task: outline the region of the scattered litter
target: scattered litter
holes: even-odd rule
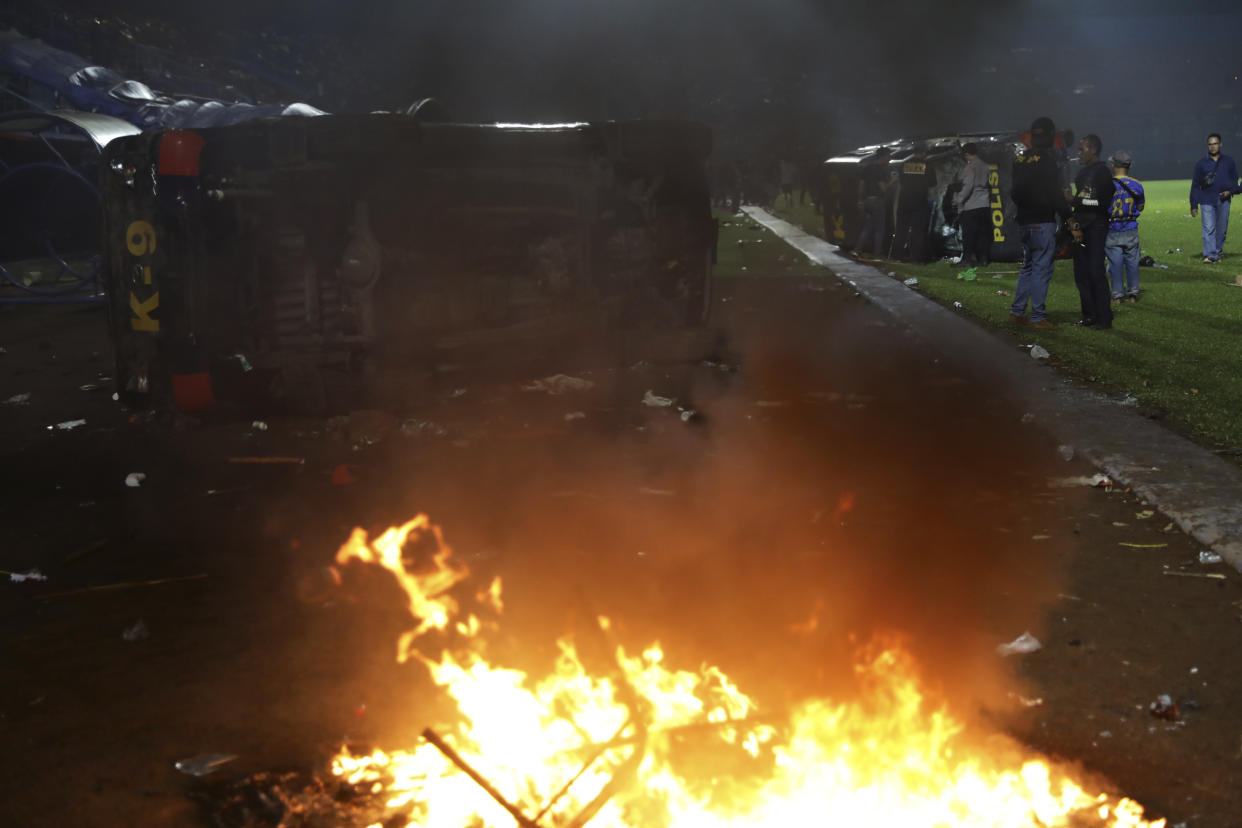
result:
[[[903,282],[904,285],[911,287],[917,286],[919,284],[919,280],[917,278],[913,277],[905,280]]]
[[[245,355],[241,353],[236,353],[231,357],[237,360],[242,368],[243,372],[249,372],[253,369],[251,364]]]
[[[1126,406],[1133,406],[1138,405],[1139,399],[1131,394],[1127,394],[1120,400],[1120,404]]]
[[[682,409],[680,416],[681,422],[688,422],[697,415],[697,411],[693,409]]]
[[[1113,521],[1112,524],[1115,527],[1126,527],[1130,524],[1123,522],[1117,521]]]
[[[305,464],[305,458],[299,457],[259,456],[247,456],[245,457],[231,457],[226,460],[230,463],[251,464]]]
[[[140,619],[123,631],[121,636],[123,640],[131,643],[143,640],[149,638],[149,631],[143,619]]]
[[[145,473],[135,472],[127,475],[125,479],[125,486],[131,488],[138,488],[146,478]]]
[[[407,436],[413,436],[427,434],[438,437],[442,437],[448,435],[448,430],[444,427],[432,421],[413,419],[409,419],[402,422],[400,426],[401,432]]]
[[[1040,541],[1047,540],[1052,538],[1052,536],[1042,534],[1032,535],[1031,540],[1036,541]]]
[[[954,307],[960,309],[964,307],[962,303],[959,301],[955,301],[954,303]]]
[[[1032,635],[1028,632],[1025,632],[1013,641],[1006,644],[999,645],[996,649],[997,653],[1002,656],[1007,656],[1017,654],[1024,654],[1034,652],[1042,648],[1042,644]]]
[[[642,404],[651,407],[669,407],[673,405],[674,401],[672,398],[656,395],[651,390],[647,390],[642,400]]]
[[[1222,556],[1215,552],[1209,550],[1199,551],[1198,561],[1202,564],[1217,564],[1222,562]]]
[[[1106,476],[1098,473],[1093,476],[1072,476],[1056,478],[1052,478],[1048,480],[1048,485],[1053,488],[1066,488],[1084,485],[1089,487],[1104,488],[1111,488],[1113,485],[1112,481]]]
[[[1180,712],[1177,705],[1168,694],[1161,694],[1151,703],[1149,708],[1152,716],[1156,718],[1168,721],[1175,721],[1179,718]]]
[[[1045,359],[1050,357],[1050,352],[1046,349],[1039,345],[1032,345],[1030,352],[1030,356],[1035,359]]]
[[[996,291],[996,295],[1003,296],[1008,296],[1009,292],[1005,290],[1001,289]]]
[[[456,388],[449,395],[451,399],[459,398],[467,394],[467,388]]]
[[[1135,519],[1149,519],[1155,515],[1155,511],[1148,509],[1135,513]]]
[[[564,420],[567,422],[586,418],[585,412],[579,411],[575,411],[564,414]]]
[[[81,385],[78,389],[79,391],[88,392],[100,390],[101,386],[97,384],[91,383]]]
[[[24,573],[18,573],[5,570],[0,570],[0,574],[8,574],[10,582],[20,583],[26,581],[46,581],[48,578],[35,568]]]
[[[1169,265],[1157,263],[1154,263],[1150,266],[1160,269],[1170,269]]]
[[[349,485],[356,482],[356,477],[352,474],[350,466],[342,464],[336,466],[333,470],[331,477],[331,484],[339,486]]]
[[[529,385],[522,386],[522,391],[542,391],[554,395],[558,395],[570,391],[583,391],[591,389],[596,385],[593,381],[561,374],[557,374],[535,381]]]
[[[1198,669],[1197,667],[1191,667],[1189,671],[1190,674],[1193,675],[1197,674],[1199,670]]]
[[[1165,570],[1163,574],[1169,576],[1197,578],[1216,580],[1228,580],[1224,574],[1216,573],[1201,573],[1179,572]]]
[[[956,279],[964,281],[973,281],[977,280],[978,276],[976,268],[971,267],[958,273]]]
[[[72,430],[87,423],[85,419],[77,419],[59,423],[54,426],[48,426],[46,429],[50,431],[54,429],[59,430]]]
[[[1098,734],[1099,738],[1105,739],[1113,737],[1111,731],[1107,730],[1103,730]]]
[[[676,492],[672,490],[668,490],[645,487],[640,487],[639,492],[643,494],[657,496],[672,496],[676,494]]]
[[[266,422],[258,420],[256,420],[251,423],[251,429],[258,431],[268,431],[268,426]]]
[[[1062,460],[1069,462],[1074,458],[1075,452],[1072,446],[1063,444],[1058,446],[1057,451]]]
[[[1119,545],[1134,548],[1159,548],[1168,547],[1167,543],[1144,544],[1128,542],[1119,542]]]
[[[118,583],[92,586],[52,593],[48,593],[37,596],[39,600],[46,600],[88,593],[119,590],[137,587],[159,585],[204,579],[209,576],[205,573],[200,573],[192,575],[172,577],[141,581],[122,582]]]
[[[14,395],[8,398],[4,402],[5,404],[14,405],[22,405],[29,404],[31,397],[31,391]]]
[[[236,759],[236,755],[228,754],[208,753],[185,759],[176,761],[173,766],[180,772],[197,777],[201,777],[211,774],[225,764]]]

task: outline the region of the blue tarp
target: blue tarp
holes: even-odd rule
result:
[[[193,98],[175,98],[161,93],[138,81],[127,79],[105,67],[91,65],[80,56],[22,36],[15,31],[0,32],[0,71],[21,77],[55,91],[68,106],[79,110],[107,114],[129,122],[142,129],[171,128],[199,128],[230,125],[257,118],[273,116],[313,116],[326,113],[305,103],[283,104],[257,104]]]

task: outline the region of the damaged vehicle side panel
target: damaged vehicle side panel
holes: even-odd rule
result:
[[[220,398],[285,403],[298,408],[328,408],[336,379],[351,386],[377,364],[410,364],[445,349],[503,344],[533,333],[630,327],[675,328],[700,324],[707,315],[716,236],[705,172],[711,133],[701,124],[667,122],[538,125],[427,124],[404,114],[270,119],[214,129],[150,131],[109,143],[100,179],[105,216],[106,279],[119,389],[127,402],[202,409]]]

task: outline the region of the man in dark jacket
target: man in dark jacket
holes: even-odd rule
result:
[[[1019,227],[1023,253],[1023,258],[1009,320],[1011,324],[1052,331],[1057,326],[1046,318],[1045,302],[1053,272],[1057,230],[1061,222],[1069,216],[1070,208],[1062,188],[1057,160],[1054,154],[1055,127],[1051,119],[1041,116],[1032,123],[1030,134],[1030,147],[1014,160],[1011,196],[1017,208],[1016,221]],[[1030,320],[1025,316],[1028,302],[1031,308]]]
[[[926,252],[931,213],[930,193],[935,187],[937,182],[935,172],[927,161],[928,147],[921,142],[915,145],[911,156],[901,166],[899,176],[899,188],[893,256],[901,260],[924,264],[927,260]]]
[[[858,183],[858,206],[864,217],[864,222],[855,245],[855,253],[862,255],[870,242],[875,258],[882,258],[887,229],[886,216],[888,212],[888,195],[894,183],[889,168],[891,150],[887,147],[880,147],[871,160],[862,166]]]
[[[1100,158],[1102,143],[1098,136],[1090,133],[1081,139],[1078,146],[1080,168],[1076,177],[1073,210],[1069,225],[1073,239],[1073,263],[1075,280],[1080,296],[1082,319],[1079,324],[1098,329],[1107,329],[1112,327],[1112,312],[1110,300],[1110,289],[1105,266],[1105,246],[1108,230],[1108,215],[1114,196],[1114,185],[1110,169]]]
[[[1238,191],[1239,174],[1233,159],[1221,152],[1222,143],[1220,133],[1211,133],[1207,140],[1208,155],[1197,161],[1192,174],[1190,194],[1191,217],[1201,216],[1202,226],[1203,262],[1208,263],[1219,262],[1226,238],[1230,211],[1231,196]]]

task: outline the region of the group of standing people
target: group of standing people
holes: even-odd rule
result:
[[[1077,142],[1079,168],[1070,189],[1065,151],[1058,147],[1054,122],[1043,116],[1032,122],[1025,150],[1014,160],[1011,189],[1023,256],[1008,322],[1014,325],[1052,331],[1059,326],[1047,319],[1046,300],[1058,249],[1069,243],[1081,311],[1080,326],[1101,330],[1112,328],[1114,306],[1139,300],[1139,220],[1146,203],[1143,184],[1129,174],[1133,160],[1129,152],[1117,151],[1105,161],[1100,136],[1088,133]],[[906,261],[925,262],[930,209],[929,193],[936,188],[936,175],[927,160],[927,146],[917,144],[895,178],[890,171],[891,150],[883,146],[861,171],[857,195],[865,220],[854,249],[882,257],[890,192],[899,187],[892,257]],[[1235,161],[1221,152],[1222,138],[1217,132],[1207,138],[1207,155],[1194,165],[1189,198],[1192,216],[1201,217],[1203,263],[1218,263],[1225,243],[1232,195],[1242,191],[1242,184]],[[989,265],[991,241],[991,171],[974,143],[966,143],[961,150],[964,161],[959,188],[953,198],[962,231],[962,255],[958,267],[980,267]]]
[[[1072,193],[1064,186],[1053,148],[1055,125],[1049,117],[1039,117],[1030,125],[1030,146],[1014,161],[1012,194],[1024,254],[1009,318],[1011,324],[1045,330],[1059,327],[1048,319],[1045,306],[1061,226],[1069,230],[1075,282],[1080,298],[1081,326],[1104,331],[1112,327],[1113,307],[1123,301],[1136,302],[1140,293],[1138,219],[1146,203],[1142,184],[1128,174],[1133,160],[1128,152],[1117,152],[1106,162],[1102,159],[1103,143],[1097,134],[1087,134],[1077,143],[1079,166]]]

